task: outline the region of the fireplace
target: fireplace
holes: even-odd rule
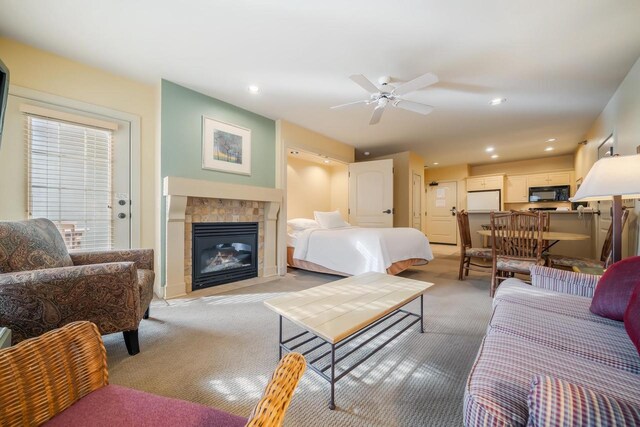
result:
[[[192,230],[192,291],[204,288],[256,277],[258,272],[258,222],[213,222],[205,222],[203,223],[193,223]]]

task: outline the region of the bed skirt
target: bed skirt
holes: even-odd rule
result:
[[[329,269],[320,265],[310,262],[293,258],[295,247],[287,246],[287,264],[291,267],[317,272],[341,276],[351,276],[348,274]],[[395,275],[415,265],[423,265],[428,263],[428,260],[417,258],[410,258],[412,259],[402,260],[394,263],[386,269],[388,274]]]

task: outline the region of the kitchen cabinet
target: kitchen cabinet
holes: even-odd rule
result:
[[[498,175],[494,176],[474,177],[467,178],[467,191],[474,191],[497,190],[502,190],[504,183],[504,179],[503,175]]]
[[[556,172],[540,174],[529,175],[527,178],[527,187],[544,187],[548,186],[571,185],[571,171],[565,171],[563,172]]]
[[[507,176],[506,180],[505,197],[505,203],[524,203],[528,202],[528,198],[527,175],[513,175],[511,176]]]

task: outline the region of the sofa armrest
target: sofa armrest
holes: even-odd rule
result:
[[[601,276],[593,275],[562,270],[541,266],[533,266],[531,269],[531,282],[534,287],[546,289],[553,291],[575,295],[579,296],[592,297],[596,286]]]
[[[130,262],[67,267],[0,274],[0,324],[11,329],[14,343],[43,333],[75,321],[87,320],[96,324],[102,334],[136,329],[142,317],[140,302],[140,293],[135,264]]]
[[[530,393],[528,397],[529,420],[527,426],[536,427],[559,425],[568,426],[640,426],[640,405],[620,400],[581,386],[548,376],[535,376],[532,381]]]
[[[106,352],[96,326],[88,322],[75,322],[64,327],[0,351],[0,420],[2,425],[40,425],[66,409],[86,395],[108,384]]]
[[[74,265],[84,265],[104,263],[125,262],[134,262],[138,269],[154,270],[154,253],[153,249],[132,249],[128,250],[96,251],[75,252],[69,254]]]

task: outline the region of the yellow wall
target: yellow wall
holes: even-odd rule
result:
[[[574,154],[558,156],[519,161],[495,163],[473,166],[470,167],[470,175],[473,176],[477,175],[498,174],[502,173],[507,174],[532,174],[556,170],[569,170],[574,169]]]
[[[155,195],[156,189],[155,172],[156,90],[154,86],[127,79],[5,38],[0,38],[0,56],[10,71],[10,84],[87,103],[140,116],[141,120],[141,163],[133,166],[141,169],[141,215],[143,219],[141,227],[141,246],[150,248],[155,246]],[[4,139],[0,151],[0,201],[0,220],[7,217],[7,204],[17,200],[24,200],[26,184],[20,187],[14,183],[25,181],[23,141]]]
[[[287,206],[288,218],[314,218],[313,211],[328,211],[339,210],[344,218],[347,218],[347,206],[348,202],[347,193],[347,165],[326,166],[313,162],[289,156],[287,167]]]
[[[575,157],[575,179],[584,178],[597,159],[597,148],[609,135],[613,134],[615,142],[615,153],[622,155],[636,154],[637,147],[640,146],[640,111],[640,58],[629,72],[603,111],[587,133],[587,144],[579,147]],[[637,218],[640,213],[640,203],[635,201],[635,213],[628,218],[629,246],[622,251],[631,255],[640,253],[640,229]]]
[[[351,146],[342,142],[332,139],[321,134],[283,120],[277,120],[277,126],[279,127],[280,137],[283,141],[286,148],[297,148],[311,153],[324,155],[345,163],[353,163],[355,158],[355,149]]]

